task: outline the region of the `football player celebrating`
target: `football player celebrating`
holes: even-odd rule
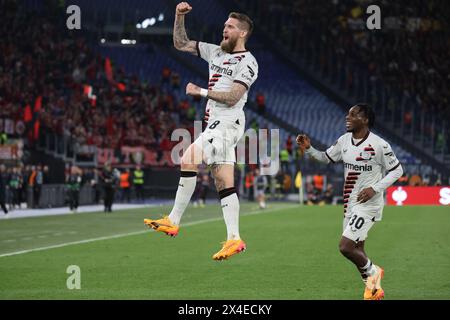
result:
[[[244,14],[232,12],[224,24],[223,39],[220,46],[203,42],[190,40],[187,36],[184,23],[185,17],[193,8],[187,3],[182,1],[176,7],[173,38],[175,48],[181,51],[190,53],[204,59],[209,65],[209,84],[207,90],[189,82],[186,88],[186,94],[194,97],[205,96],[208,100],[206,107],[207,125],[205,130],[194,143],[189,146],[181,160],[181,175],[175,199],[175,203],[169,216],[157,220],[145,219],[144,222],[153,229],[174,236],[178,234],[180,221],[194,191],[199,164],[202,160],[211,167],[212,173],[220,199],[227,232],[227,240],[220,251],[213,255],[213,260],[224,260],[246,249],[246,243],[240,238],[239,229],[239,202],[234,184],[235,147],[244,132],[245,124],[245,116],[243,108],[247,100],[247,92],[258,76],[258,67],[255,57],[244,47],[253,29],[253,22]]]
[[[344,209],[343,232],[339,246],[340,252],[348,259],[356,265],[366,286],[364,294],[364,300],[381,300],[384,296],[384,292],[380,285],[384,272],[382,268],[372,263],[364,251],[364,245],[368,232],[374,224],[382,219],[382,212],[384,204],[383,191],[403,175],[403,170],[389,144],[370,130],[374,123],[375,118],[373,110],[366,104],[358,104],[350,108],[346,120],[346,127],[347,133],[343,135],[330,147],[324,153],[312,148],[308,135],[302,134],[298,135],[297,140],[300,149],[321,162],[328,163],[343,162],[345,180],[343,196],[344,202]],[[388,173],[383,177],[384,170]]]

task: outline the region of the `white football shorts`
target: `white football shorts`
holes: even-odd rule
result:
[[[207,127],[202,133],[193,143],[203,150],[203,159],[207,165],[220,164],[232,164],[236,162],[235,148],[238,142],[243,135],[245,130],[245,119],[242,118],[234,120],[226,119],[209,119]]]
[[[376,222],[373,213],[371,214],[366,211],[362,210],[353,210],[349,216],[344,217],[343,224],[343,232],[342,236],[347,238],[356,242],[363,241],[367,238],[369,231]]]

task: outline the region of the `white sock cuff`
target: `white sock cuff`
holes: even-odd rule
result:
[[[371,260],[369,258],[367,262],[367,263],[362,269],[366,271],[369,269],[372,264]]]

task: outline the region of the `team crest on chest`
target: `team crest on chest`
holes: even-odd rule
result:
[[[222,64],[226,65],[231,65],[239,63],[245,56],[246,55],[241,55],[239,56],[233,57],[229,59]]]
[[[356,159],[356,161],[368,161],[372,159],[375,155],[375,151],[371,145],[370,144],[366,147],[364,147],[364,149],[359,155]]]

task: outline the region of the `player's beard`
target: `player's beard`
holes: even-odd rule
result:
[[[237,38],[233,39],[232,38],[228,38],[228,40],[223,40],[220,45],[222,50],[228,53],[229,53],[233,52],[235,47],[236,47],[237,42]]]

